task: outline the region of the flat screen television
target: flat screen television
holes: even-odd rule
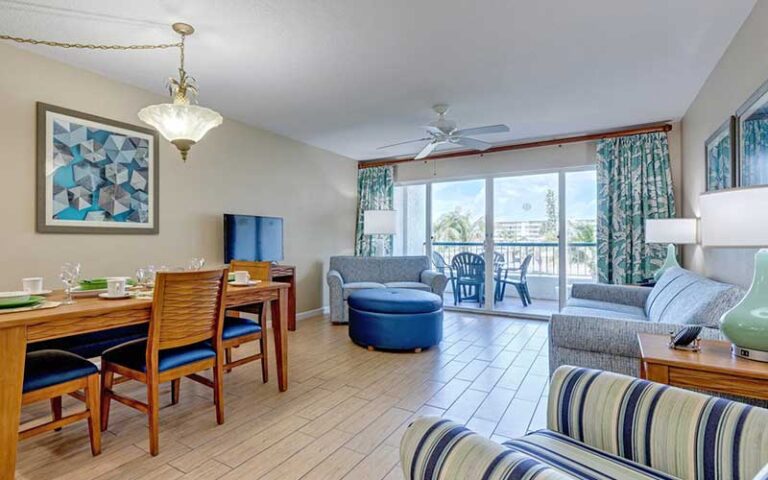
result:
[[[278,261],[284,259],[283,244],[283,219],[279,217],[271,217],[228,214],[224,214],[224,230],[225,262],[228,263],[232,260],[259,261]]]

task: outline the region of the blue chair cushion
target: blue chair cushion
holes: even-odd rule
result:
[[[91,362],[73,353],[51,349],[32,352],[27,354],[26,358],[23,383],[23,393],[25,393],[77,379],[98,373],[98,368]]]
[[[434,293],[411,289],[386,288],[384,289],[372,289],[356,291],[349,296],[348,301],[349,307],[360,311],[381,313],[404,314],[411,314],[430,313],[442,310],[442,298]]]
[[[28,344],[27,352],[52,349],[70,352],[85,358],[91,358],[100,357],[104,351],[110,348],[127,342],[133,340],[147,338],[148,325],[142,324],[83,334]]]
[[[215,350],[210,346],[203,342],[195,344],[176,348],[159,350],[159,371],[161,372],[206,359],[215,357]],[[146,357],[147,339],[142,339],[125,343],[107,350],[103,353],[102,360],[116,364],[137,371],[146,372]]]
[[[228,340],[242,336],[253,334],[261,331],[260,325],[256,322],[245,318],[227,317],[224,324],[222,336],[223,340]]]

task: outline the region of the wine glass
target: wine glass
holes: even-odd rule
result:
[[[146,289],[149,281],[149,277],[147,269],[143,267],[137,269],[135,274],[138,286],[142,289]]]
[[[79,279],[80,275],[80,263],[71,263],[67,262],[61,267],[59,277],[65,285],[66,300],[62,304],[69,305],[75,303],[72,296],[72,288]]]
[[[187,270],[190,271],[198,271],[202,269],[204,267],[205,263],[205,259],[203,258],[193,258],[188,262],[187,266]]]

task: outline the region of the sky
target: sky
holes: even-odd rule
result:
[[[545,198],[548,188],[558,192],[558,176],[557,173],[498,178],[494,179],[495,221],[546,220],[546,207]],[[463,181],[433,183],[433,219],[437,220],[440,216],[459,207],[464,211],[470,211],[473,219],[483,217],[485,210],[485,179]],[[594,219],[596,215],[596,180],[594,171],[583,171],[566,173],[566,214],[568,219]]]

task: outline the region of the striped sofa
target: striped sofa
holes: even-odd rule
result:
[[[548,404],[547,428],[499,445],[448,420],[427,417],[418,419],[409,426],[401,442],[401,462],[406,480],[479,480],[622,479],[768,480],[768,410],[608,372],[565,366],[557,369],[552,376]]]

